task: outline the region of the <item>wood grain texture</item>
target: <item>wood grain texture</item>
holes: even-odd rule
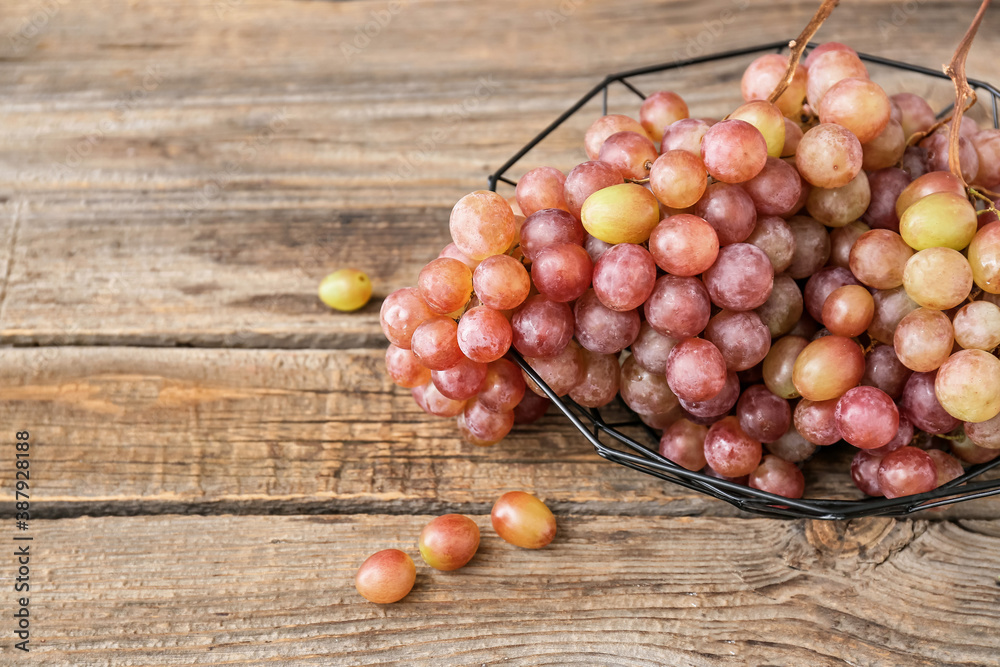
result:
[[[560,414],[553,413],[534,425],[520,427],[495,447],[481,448],[462,443],[453,420],[432,418],[420,411],[407,391],[394,387],[385,376],[381,351],[296,351],[135,348],[69,348],[0,349],[0,423],[31,431],[37,447],[32,460],[39,470],[31,488],[45,516],[152,513],[387,512],[486,511],[499,494],[515,488],[542,494],[560,510],[639,515],[737,514],[733,507],[603,460]],[[827,451],[806,465],[808,490],[813,497],[861,497],[848,478],[850,451]],[[929,516],[1000,518],[1000,497],[968,502]],[[3,478],[0,491],[8,490],[12,480]]]
[[[34,659],[45,665],[92,665],[113,664],[256,665],[533,665],[564,664],[713,666],[720,665],[902,666],[995,665],[1000,654],[1000,589],[996,584],[1000,529],[996,521],[916,522],[876,519],[851,522],[860,541],[848,551],[815,535],[812,523],[710,518],[630,518],[560,515],[556,540],[544,550],[528,551],[505,544],[493,533],[488,516],[474,516],[483,534],[479,553],[465,569],[448,573],[431,570],[420,561],[415,541],[428,516],[240,517],[104,517],[35,522],[32,573],[42,585],[32,595]],[[379,606],[363,601],[353,588],[355,569],[368,555],[381,548],[401,548],[419,560],[415,589],[399,604]]]
[[[712,0],[696,3],[644,0],[585,2],[516,0],[493,12],[459,1],[405,2],[386,20],[387,2],[293,2],[262,0],[40,2],[9,0],[0,19],[0,198],[6,201],[0,224],[8,227],[19,209],[21,224],[0,316],[0,342],[23,344],[117,344],[246,347],[350,347],[379,345],[378,298],[414,281],[419,270],[447,242],[448,211],[459,196],[485,185],[485,176],[608,72],[795,36],[813,9],[808,3]],[[935,66],[947,60],[976,2],[910,3],[844,1],[818,38],[847,40],[858,49]],[[680,90],[696,114],[722,116],[738,101],[738,76],[747,58],[727,66],[695,67],[637,84]],[[333,315],[314,296],[323,275],[344,264],[357,265],[373,275],[376,298],[362,313]],[[514,175],[544,163],[567,169],[582,159],[581,133],[598,111],[596,104],[513,169]],[[988,14],[968,64],[973,76],[996,76],[992,55],[1000,45],[1000,18]],[[387,22],[358,53],[344,51],[379,14]],[[636,98],[622,89],[612,94],[612,110],[636,114]],[[930,87],[922,81],[905,86],[945,103],[949,83]],[[891,93],[905,85],[896,75],[875,74]]]

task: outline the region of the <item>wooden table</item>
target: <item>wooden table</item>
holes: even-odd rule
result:
[[[1000,663],[1000,500],[975,501],[911,520],[875,519],[844,524],[747,518],[729,507],[604,462],[554,414],[486,450],[461,444],[451,421],[426,418],[384,375],[377,313],[382,296],[415,280],[419,268],[447,242],[450,207],[604,74],[625,68],[792,37],[808,19],[814,3],[725,0],[686,2],[555,0],[498,3],[251,0],[4,0],[0,21],[0,175],[0,411],[4,443],[23,429],[31,432],[31,654],[14,650],[13,548],[2,549],[0,663],[62,665],[156,664],[321,665],[385,664],[832,665],[979,665]],[[845,1],[818,37],[846,41],[861,50],[936,67],[947,60],[978,2]],[[419,567],[417,585],[403,604],[366,604],[352,587],[355,569],[373,551],[396,546],[417,557],[416,538],[429,517],[446,512],[469,513],[483,529],[482,549],[469,567],[450,574]],[[559,534],[550,548],[534,553],[503,544],[489,528],[488,509],[501,492],[524,489],[544,498],[559,516]],[[728,67],[685,70],[656,84],[681,90],[697,115],[723,115],[738,97],[740,62]],[[339,316],[320,305],[314,291],[326,272],[348,264],[371,274],[377,297],[360,313]],[[593,109],[513,170],[546,164],[566,169],[582,159],[581,134]],[[987,17],[968,63],[973,76],[999,79],[1000,9]],[[13,543],[14,447],[2,448],[3,540]],[[876,73],[891,93],[907,86],[944,103],[949,89]],[[808,473],[815,492],[834,492],[849,483],[842,467]],[[635,114],[634,97],[612,94],[612,109]]]

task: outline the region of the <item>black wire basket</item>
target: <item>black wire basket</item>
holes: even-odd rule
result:
[[[892,499],[878,498],[863,500],[787,498],[683,468],[658,453],[659,435],[642,422],[619,398],[617,402],[628,416],[624,419],[607,420],[600,410],[582,407],[569,399],[557,396],[515,350],[510,350],[512,358],[605,459],[732,504],[741,510],[770,517],[842,520],[871,516],[905,516],[918,511],[1000,494],[1000,478],[982,481],[975,480],[1000,464],[1000,458],[968,468],[963,475],[930,492]],[[772,51],[781,53],[788,47],[785,41],[640,68],[609,75],[556,119],[488,178],[489,189],[495,192],[500,182],[516,187],[516,181],[505,176],[509,169],[596,96],[602,94],[602,116],[608,113],[608,89],[617,82],[643,100],[647,96],[628,79],[691,66]],[[942,72],[911,64],[859,53],[863,61],[940,79],[949,79]],[[1000,128],[1000,91],[988,83],[970,79],[969,83],[978,93],[989,92],[993,126]],[[623,428],[652,443],[645,443],[624,433]],[[953,104],[941,110],[939,118],[950,112]]]

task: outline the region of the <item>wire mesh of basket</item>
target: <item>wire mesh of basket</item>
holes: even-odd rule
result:
[[[618,399],[614,411],[623,410],[627,416],[623,419],[607,419],[601,410],[582,407],[566,397],[557,396],[515,350],[511,348],[510,355],[528,377],[537,384],[559,410],[605,459],[700,493],[719,499],[748,512],[771,517],[840,520],[871,516],[905,516],[914,512],[1000,494],[1000,478],[980,480],[984,473],[1000,465],[1000,458],[967,468],[963,475],[927,493],[896,498],[842,499],[791,499],[683,468],[658,453],[659,435],[645,424]],[[785,41],[635,69],[609,75],[571,106],[488,178],[489,189],[495,191],[500,182],[516,187],[516,181],[506,176],[507,172],[527,154],[598,95],[602,95],[602,114],[607,115],[609,87],[619,84],[643,100],[647,96],[630,80],[686,67],[773,51],[780,53],[788,47]],[[949,79],[942,72],[920,66],[866,54],[858,53],[862,61],[939,79]],[[970,79],[969,83],[981,98],[986,93],[994,127],[1000,128],[1000,91],[986,82]],[[939,118],[950,112],[952,104],[939,111]]]

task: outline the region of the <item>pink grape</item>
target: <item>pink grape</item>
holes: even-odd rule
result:
[[[747,237],[746,242],[756,246],[765,252],[770,260],[775,274],[783,272],[791,265],[795,246],[795,240],[791,230],[787,223],[779,217],[767,215],[758,217],[754,231]]]
[[[737,243],[721,248],[715,263],[704,274],[705,285],[713,303],[722,308],[739,311],[753,309],[763,305],[772,292],[774,271],[769,258],[761,249],[746,243]]]
[[[822,123],[807,130],[799,144],[796,155],[796,165],[803,178],[814,186],[825,188],[837,188],[845,185],[855,178],[861,171],[863,158],[861,143],[848,129],[831,123]]]
[[[552,167],[539,167],[529,171],[519,179],[516,188],[516,201],[524,216],[529,216],[537,211],[545,209],[556,209],[569,210],[564,195],[564,186],[566,178],[560,171]]]
[[[896,435],[899,428],[899,413],[891,397],[875,387],[860,386],[849,390],[838,400],[835,415],[838,428],[844,440],[857,447],[864,449],[873,449],[887,445]]]
[[[914,440],[915,430],[911,421],[904,415],[899,415],[899,426],[895,435],[886,445],[869,450],[874,454],[881,457],[911,443]]]
[[[874,318],[874,300],[870,292],[862,286],[856,285],[846,285],[836,289],[829,295],[824,303],[821,319],[824,324],[833,334],[849,337],[859,336],[867,330]]]
[[[600,354],[616,354],[633,343],[639,334],[640,326],[640,317],[637,310],[617,311],[605,307],[593,290],[588,290],[574,305],[575,328],[577,339],[583,347]]]
[[[826,267],[812,275],[807,282],[803,293],[805,306],[811,317],[822,323],[822,314],[823,308],[829,296],[837,289],[846,285],[858,285],[857,281],[849,270],[839,267]]]
[[[855,455],[851,465],[851,477],[857,487],[867,495],[875,497],[883,495],[878,480],[878,471],[883,457],[874,454],[869,450],[859,450]]]
[[[801,498],[804,492],[805,480],[802,472],[795,464],[784,460],[777,456],[770,454],[764,456],[760,464],[750,475],[748,483],[750,487],[788,498]]]
[[[411,341],[411,351],[421,364],[433,371],[449,369],[463,359],[463,354],[459,346],[457,338],[457,322],[445,316],[437,316],[424,321],[414,332]]]
[[[466,254],[461,251],[455,243],[450,243],[442,249],[442,250],[439,254],[439,258],[445,258],[454,259],[463,263],[472,271],[478,266],[479,262],[480,261],[469,258]]]
[[[987,301],[974,301],[958,309],[953,318],[953,324],[956,342],[962,347],[968,349],[992,350],[1000,346],[1000,307]]]
[[[383,332],[386,337],[392,344],[404,349],[409,349],[413,333],[420,324],[436,315],[430,308],[420,295],[418,289],[410,287],[399,289],[390,294],[383,302],[380,312],[380,321]]]
[[[939,311],[920,308],[903,317],[895,331],[893,345],[900,362],[909,369],[919,372],[927,372],[935,370],[948,359],[954,344],[954,331],[948,316]]]
[[[794,425],[797,431],[808,441],[819,446],[826,446],[834,444],[842,438],[836,415],[837,406],[840,399],[836,398],[817,402],[803,398],[796,406],[794,413]]]
[[[471,259],[482,260],[489,256],[505,252],[512,244],[517,233],[517,226],[514,214],[508,202],[495,192],[485,191],[477,191],[462,197],[452,210],[449,224],[453,241],[460,250]]]
[[[888,498],[893,498],[923,493],[933,490],[937,484],[937,472],[933,460],[924,452],[914,447],[905,446],[887,455],[882,459],[878,469],[878,482],[881,492]]]
[[[709,185],[702,197],[695,206],[693,213],[705,220],[715,229],[720,246],[743,242],[753,231],[756,224],[757,215],[753,200],[741,186],[720,182]]]
[[[992,294],[1000,294],[1000,222],[994,222],[984,226],[977,232],[969,245],[967,253],[969,263],[972,269],[975,284],[985,292]]]
[[[926,101],[921,97],[912,93],[903,92],[892,95],[890,99],[900,111],[900,117],[899,121],[907,138],[918,132],[926,131],[937,122],[934,111]]]
[[[722,419],[710,428],[705,438],[705,455],[708,465],[718,473],[731,477],[737,477],[750,474],[759,466],[762,456],[762,448],[761,443],[747,435],[740,426],[737,418],[730,416]]]
[[[811,400],[820,401],[840,397],[848,390],[857,385],[863,375],[865,367],[863,353],[860,346],[852,339],[831,335],[813,341],[803,349],[795,361],[793,372],[793,382],[795,387],[802,396]]]
[[[478,394],[483,385],[488,369],[487,365],[470,360],[463,356],[459,362],[448,369],[432,371],[432,383],[444,396],[456,400],[467,400]]]
[[[794,240],[794,250],[791,264],[786,268],[786,273],[794,279],[801,279],[809,277],[825,265],[830,256],[831,248],[829,235],[823,225],[811,218],[804,216],[796,216],[789,219],[787,223],[792,233]]]
[[[759,215],[789,216],[794,212],[802,193],[802,182],[794,167],[782,160],[774,157],[768,157],[762,170],[755,176],[741,185],[753,202]]]
[[[484,408],[494,412],[501,413],[513,410],[522,400],[525,394],[526,386],[519,367],[507,359],[502,358],[494,361],[488,365],[485,379],[477,399]]]
[[[913,254],[912,250],[899,234],[885,229],[874,229],[859,236],[852,248],[849,261],[851,272],[865,285],[882,290],[896,288],[903,284],[903,275],[906,263]]]
[[[673,276],[668,274],[657,279],[654,289],[644,306],[645,319],[660,333],[678,340],[698,335],[705,327],[710,319],[711,305],[709,294],[704,284],[698,278]]]
[[[731,112],[727,118],[742,120],[749,123],[758,129],[765,139],[768,157],[778,158],[784,145],[785,118],[778,107],[765,100],[748,101]]]
[[[846,128],[863,144],[873,140],[884,130],[890,120],[890,101],[882,87],[865,77],[863,78],[845,78],[832,85],[823,96],[818,108],[820,123],[834,123]]]
[[[580,219],[583,204],[590,195],[603,188],[624,183],[624,178],[616,168],[609,164],[595,160],[578,164],[567,176],[564,187],[564,196],[569,211],[575,218]]]
[[[680,400],[696,402],[711,399],[721,391],[726,381],[727,371],[725,360],[717,347],[707,340],[696,338],[687,338],[676,345],[670,353],[666,366],[666,376],[669,387]]]
[[[949,171],[949,138],[947,132],[938,131],[920,142],[920,146],[928,150],[927,162],[931,171]],[[972,182],[976,181],[980,167],[979,156],[972,142],[963,136],[959,137],[959,159],[962,175],[966,182]]]
[[[661,374],[665,372],[667,358],[670,352],[679,341],[659,333],[647,322],[642,322],[638,336],[631,346],[632,355],[640,366],[648,371]]]
[[[807,68],[816,61],[819,56],[829,51],[842,51],[853,55],[857,57],[856,51],[848,46],[838,42],[825,42],[811,49],[802,64]]]
[[[871,198],[868,208],[862,217],[862,221],[873,229],[877,228],[886,229],[898,233],[899,229],[899,217],[896,212],[896,204],[897,200],[910,183],[910,177],[901,169],[891,167],[872,172],[868,175]]]
[[[656,265],[649,251],[639,245],[623,243],[615,245],[603,254],[594,267],[593,272],[593,287],[602,304],[606,307],[618,311],[626,311],[633,310],[643,305],[652,292],[656,279]]]
[[[526,361],[556,395],[563,396],[567,394],[583,380],[584,367],[581,350],[577,345],[570,343],[558,355],[545,359],[525,357]],[[525,380],[528,388],[540,395],[545,393],[525,374]]]
[[[677,209],[688,208],[698,202],[707,188],[707,179],[705,166],[700,158],[686,151],[677,150],[665,152],[654,160],[649,173],[649,185],[659,201],[665,206]]]
[[[954,457],[941,450],[933,449],[925,452],[931,458],[934,463],[937,475],[936,486],[939,487],[963,475],[965,471],[961,463]]]
[[[604,253],[614,245],[609,243],[608,243],[590,235],[586,234],[584,243],[584,247],[587,251],[593,263],[596,263]]]
[[[664,129],[661,141],[661,154],[674,150],[684,150],[700,158],[702,154],[701,149],[701,142],[711,125],[704,120],[686,118],[675,122]]]
[[[832,50],[827,52],[811,55],[807,60],[808,75],[807,84],[807,102],[815,111],[822,107],[821,102],[827,92],[838,82],[847,78],[857,78],[868,79],[868,73],[866,67],[853,51]]]
[[[710,425],[730,412],[737,403],[740,393],[740,385],[738,375],[734,372],[729,372],[722,390],[716,396],[704,401],[689,401],[678,399],[680,405],[692,421],[706,425]]]
[[[411,389],[411,394],[418,406],[426,413],[440,417],[454,417],[461,413],[464,409],[466,401],[452,399],[443,395],[432,382]]]
[[[585,133],[584,139],[585,149],[590,160],[598,160],[600,150],[606,139],[617,132],[626,131],[636,132],[645,135],[645,131],[639,122],[629,117],[622,115],[612,114],[598,118]]]
[[[406,388],[413,388],[430,382],[431,377],[430,370],[422,365],[411,351],[390,344],[386,352],[385,361],[388,374],[396,385]]]
[[[785,122],[785,140],[780,157],[789,157],[794,155],[804,133],[802,129],[794,122],[786,117]]]
[[[830,241],[830,252],[829,265],[838,267],[849,268],[849,255],[851,249],[858,238],[871,229],[864,223],[857,220],[842,227],[832,230],[829,237]]]
[[[995,190],[1000,186],[1000,130],[991,128],[983,130],[970,138],[979,159],[979,169],[974,184],[988,189]]]
[[[817,446],[801,436],[793,425],[781,436],[776,440],[767,444],[766,447],[768,451],[787,461],[794,462],[802,462],[806,460],[815,453]]]
[[[708,428],[683,418],[677,421],[664,431],[659,444],[659,454],[690,471],[698,471],[705,467],[706,463],[704,451],[704,443]]]
[[[894,399],[900,398],[907,381],[913,372],[902,364],[899,360],[892,345],[877,345],[866,355],[866,369],[861,381],[863,385],[876,387],[884,392]]]
[[[782,437],[788,430],[791,424],[792,414],[788,401],[777,396],[769,391],[765,385],[758,384],[746,388],[738,400],[736,410],[741,428],[751,437],[764,443],[772,442]]]
[[[985,421],[965,424],[964,429],[966,434],[971,441],[979,447],[991,449],[1000,449],[1000,415]]]
[[[867,171],[872,171],[890,168],[901,161],[905,153],[906,145],[906,137],[900,124],[895,120],[890,120],[881,133],[873,139],[862,144],[863,159],[862,168]]]
[[[613,165],[625,178],[640,179],[648,177],[653,162],[657,159],[658,153],[656,147],[644,133],[626,131],[613,134],[607,138],[602,145],[597,160]]]
[[[959,252],[951,248],[935,247],[921,250],[908,259],[903,272],[903,284],[909,296],[921,306],[938,310],[946,310],[957,307],[963,303],[969,295],[973,284],[972,270],[966,258]]]
[[[988,462],[1000,456],[1000,450],[987,448],[978,446],[965,436],[958,439],[950,441],[951,450],[954,456],[966,463],[976,465]]]
[[[864,172],[859,172],[857,176],[845,185],[830,189],[818,187],[812,188],[806,202],[806,209],[812,217],[830,227],[841,227],[860,218],[869,207],[871,195],[868,177]]]
[[[688,214],[678,214],[663,219],[654,229],[649,240],[649,251],[655,264],[667,272],[677,276],[693,276],[703,273],[716,261],[719,249],[719,241],[715,229],[701,217]]]
[[[546,413],[552,402],[546,397],[540,396],[532,391],[526,393],[519,403],[513,410],[515,424],[529,424],[534,422],[541,418]]]
[[[714,344],[722,354],[728,369],[738,371],[746,370],[763,361],[770,349],[771,337],[767,327],[754,311],[732,311],[722,310],[710,319],[704,333],[704,338]]]
[[[411,591],[416,579],[415,565],[409,555],[397,549],[387,549],[378,552],[366,559],[356,573],[355,586],[358,593],[371,602],[379,604],[387,604],[399,601]]]
[[[768,155],[767,144],[764,137],[758,129],[746,121],[734,119],[718,122],[707,131],[702,140],[702,157],[709,174],[717,180],[728,183],[740,183],[751,179],[763,169]]]
[[[473,273],[473,284],[475,292],[481,303],[495,310],[509,310],[517,307],[527,298],[531,287],[531,279],[524,267],[518,260],[506,255],[494,255],[483,260]]]
[[[875,313],[868,333],[874,339],[882,343],[892,344],[894,340],[894,333],[899,323],[905,316],[919,307],[906,293],[902,287],[889,290],[878,290],[872,295],[875,303]]]
[[[553,301],[542,295],[536,295],[528,298],[514,314],[511,321],[513,346],[524,356],[545,358],[555,356],[566,347],[573,335],[574,329],[574,319],[572,310],[567,304]]]
[[[964,187],[959,179],[948,171],[932,171],[915,179],[902,190],[895,202],[895,206],[897,218],[901,218],[907,209],[918,201],[932,194],[944,192],[949,192],[961,197],[965,196]]]
[[[633,357],[628,357],[622,365],[620,395],[624,402],[635,412],[641,415],[652,415],[668,413],[676,410],[679,404],[677,398],[669,388],[665,375],[651,372],[643,368],[636,363]]]
[[[420,295],[428,306],[437,313],[448,314],[460,309],[468,302],[472,289],[472,272],[467,265],[456,259],[444,257],[433,260],[420,271],[417,284]]]
[[[569,397],[578,404],[587,407],[595,408],[604,406],[614,400],[618,393],[620,386],[620,368],[617,356],[612,354],[602,354],[591,352],[585,348],[580,351],[583,363],[583,375],[580,381],[569,393]]]
[[[470,359],[479,363],[489,363],[502,357],[509,349],[513,340],[513,334],[510,322],[500,313],[486,306],[479,306],[465,312],[457,326],[457,343],[463,354]]]
[[[899,409],[913,424],[917,428],[932,434],[942,434],[950,432],[960,425],[961,421],[951,415],[942,407],[935,394],[935,382],[937,371],[926,373],[913,373],[905,384],[902,396],[899,402]]]
[[[766,54],[753,61],[744,71],[741,82],[741,93],[745,101],[767,99],[780,81],[784,79],[788,66],[788,56],[781,54]],[[791,83],[774,103],[786,117],[794,118],[801,114],[803,104],[806,94],[806,83],[807,79],[806,68],[801,64],[796,66]]]
[[[558,243],[569,243],[583,245],[585,234],[582,224],[571,214],[559,209],[544,209],[534,213],[526,218],[521,229],[520,247],[525,258],[533,262],[538,252],[550,245]]]
[[[568,302],[579,298],[590,286],[593,273],[593,265],[587,252],[582,246],[571,243],[559,243],[546,246],[537,253],[531,268],[531,280],[540,293],[557,302]]]
[[[688,118],[689,112],[687,105],[678,94],[668,91],[658,91],[646,97],[639,109],[639,120],[646,132],[653,141],[660,142],[665,128],[679,120]]]
[[[809,345],[809,341],[803,337],[788,335],[774,342],[763,363],[763,380],[770,391],[782,398],[788,399],[797,398],[800,394],[793,382],[793,372],[796,360],[801,352]]]
[[[508,435],[514,423],[514,414],[511,410],[500,412],[490,411],[477,400],[468,403],[464,410],[457,418],[458,429],[465,441],[478,446],[490,446],[498,442]]]

